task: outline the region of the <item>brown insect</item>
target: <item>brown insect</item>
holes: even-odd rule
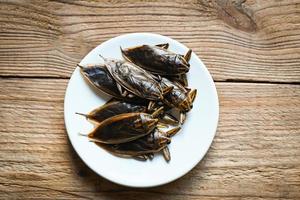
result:
[[[105,120],[109,118],[120,114],[127,113],[133,113],[137,112],[146,113],[150,112],[146,105],[139,104],[131,102],[120,101],[118,100],[113,99],[111,100],[105,104],[91,111],[91,112],[87,114],[79,113],[75,113],[84,116],[89,120],[93,122],[100,123]],[[159,121],[161,122],[160,126],[164,124],[176,125],[179,123],[178,122],[174,117],[170,115],[165,113],[162,113],[158,116],[160,117]]]
[[[113,100],[93,110],[89,113],[88,114],[76,113],[77,114],[85,116],[88,119],[95,122],[100,123],[106,119],[107,119],[114,116],[125,113],[142,112],[147,112],[147,107],[143,105],[136,104],[128,102],[121,101],[115,100]]]
[[[162,88],[172,86],[173,90],[165,96],[165,101],[166,105],[172,108],[174,107],[180,110],[180,120],[179,120],[181,124],[183,123],[186,117],[186,112],[187,112],[191,109],[197,93],[196,89],[191,90],[187,89],[177,82],[173,82],[169,80],[166,78],[162,78],[161,83]]]
[[[192,51],[190,49],[185,56],[172,52],[168,50],[169,44],[167,43],[165,44],[161,44],[153,46],[149,45],[144,45],[123,49],[121,47],[122,54],[124,58],[133,63],[155,74],[162,75],[175,75],[184,74],[188,72],[190,66],[188,62],[191,56]]]
[[[155,80],[155,77],[148,72],[132,63],[120,60],[114,59],[109,59],[105,58],[100,55],[103,59],[108,70],[117,83],[118,88],[123,95],[123,88],[128,91],[142,98],[154,101],[165,99],[163,96],[172,90],[172,87],[167,87],[163,90],[157,80]]]
[[[166,132],[164,132],[158,129],[153,130],[151,133],[145,136],[133,141],[125,143],[109,145],[109,144],[98,143],[96,140],[96,144],[97,144],[105,149],[109,152],[115,155],[122,157],[132,157],[137,158],[141,160],[147,160],[148,158],[152,159],[153,155],[153,153],[156,153],[162,151],[166,160],[168,161],[171,159],[169,151],[167,147],[171,140],[170,137],[177,133],[180,129],[180,127],[176,127]]]
[[[139,112],[131,113],[126,113],[117,115],[104,120],[92,131],[88,135],[88,137],[95,141],[102,143],[111,144],[115,144],[127,142],[137,139],[143,136],[149,134],[153,130],[154,130],[158,123],[158,117],[163,111],[163,106],[155,111],[151,114]]]
[[[121,96],[117,83],[111,75],[104,64],[97,64],[85,66],[78,64],[77,66],[79,67],[81,72],[88,82],[97,89],[101,91],[118,99],[123,99],[128,96],[127,100],[135,102],[142,102],[146,101],[132,94],[125,90]]]

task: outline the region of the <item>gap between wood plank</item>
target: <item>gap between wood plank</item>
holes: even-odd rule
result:
[[[214,80],[214,82],[219,83],[247,83],[266,84],[277,84],[294,85],[300,85],[300,82],[290,82],[272,81],[261,80],[243,79],[228,79],[224,80]],[[36,76],[20,76],[4,75],[0,75],[0,79],[7,79],[5,78],[18,79],[53,79],[57,80],[62,79],[66,80],[71,78],[67,76],[62,77]]]

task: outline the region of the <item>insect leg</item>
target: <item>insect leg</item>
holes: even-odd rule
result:
[[[175,134],[179,132],[180,129],[181,131],[181,127],[176,127],[172,129],[167,131],[166,133],[167,137],[171,137],[175,135]]]
[[[167,146],[161,151],[163,151],[163,155],[166,161],[169,162],[171,159],[170,153],[168,147]]]
[[[179,120],[180,124],[183,124],[186,119],[186,113],[185,112],[181,112],[180,115],[180,119]]]
[[[186,54],[185,54],[184,58],[186,62],[190,62],[189,61],[191,57],[192,50],[190,48]]]
[[[161,43],[163,44],[158,44],[154,46],[160,47],[166,49],[168,49],[169,45],[169,43]]]

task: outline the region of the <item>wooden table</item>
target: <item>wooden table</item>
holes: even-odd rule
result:
[[[300,199],[300,0],[295,0],[243,0],[227,1],[223,0],[181,1],[105,1],[101,2],[87,1],[1,1],[0,6],[0,141],[0,199],[8,199],[76,199],[144,199],[202,199]],[[206,157],[188,174],[176,181],[160,187],[145,189],[128,188],[114,184],[100,177],[90,170],[79,158],[70,144],[64,127],[63,106],[65,90],[70,76],[76,65],[92,48],[108,39],[123,34],[132,32],[154,32],[174,38],[191,48],[204,62],[215,80],[220,100],[220,121],[215,139]]]

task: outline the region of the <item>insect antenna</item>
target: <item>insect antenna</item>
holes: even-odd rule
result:
[[[100,54],[98,55],[105,61],[107,61],[107,59],[103,56]]]
[[[87,118],[88,116],[88,114],[78,113],[80,112],[75,112],[75,114],[83,116]]]

